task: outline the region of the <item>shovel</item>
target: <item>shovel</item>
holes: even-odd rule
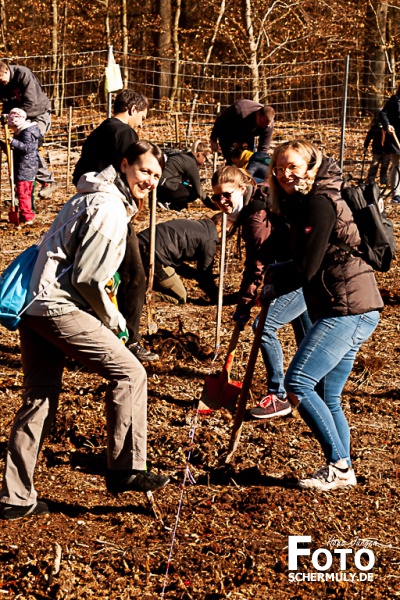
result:
[[[246,407],[257,358],[269,305],[262,308],[254,338],[244,379],[239,399],[237,405],[234,422],[226,458],[225,459],[226,464],[230,463],[239,443]]]
[[[11,208],[8,215],[10,223],[18,227],[20,225],[19,220],[18,212],[16,208],[14,181],[13,156],[11,146],[9,140],[9,135],[8,124],[5,122],[3,122],[5,137],[6,152],[9,171],[9,176],[11,192]]]
[[[2,198],[2,159],[3,161],[2,149],[0,145],[0,216],[1,216]]]
[[[218,351],[220,344],[220,333],[222,317],[223,294],[224,280],[225,263],[226,245],[226,237],[227,215],[224,213],[222,213],[221,245],[220,258],[219,275],[218,296],[217,305],[216,328],[215,347]]]
[[[149,335],[157,333],[158,327],[155,318],[156,309],[155,306],[155,296],[153,288],[155,263],[155,247],[156,225],[156,206],[157,202],[156,189],[154,188],[152,192],[150,208],[150,228],[149,251],[149,265],[148,284],[146,292],[146,299],[148,327],[148,331]]]
[[[208,376],[205,380],[201,398],[200,398],[198,410],[200,414],[209,414],[215,409],[225,408],[233,412],[242,385],[241,382],[230,380],[230,373],[240,333],[240,328],[237,323],[233,331],[223,369],[220,374],[215,374]]]

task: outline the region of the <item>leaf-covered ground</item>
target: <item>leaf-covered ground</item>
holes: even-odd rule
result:
[[[146,345],[160,353],[160,361],[147,367],[149,390],[148,422],[149,438],[149,461],[152,467],[172,476],[170,486],[155,494],[155,510],[143,494],[128,493],[115,498],[107,493],[104,482],[106,437],[103,401],[105,381],[68,362],[58,415],[37,466],[35,483],[39,496],[50,503],[51,515],[0,523],[0,596],[16,599],[181,599],[214,600],[348,598],[385,600],[400,596],[399,473],[400,434],[399,313],[400,292],[398,260],[388,274],[377,275],[385,306],[378,329],[359,354],[342,398],[352,431],[352,453],[358,481],[357,488],[328,494],[294,488],[293,479],[306,475],[323,463],[319,447],[297,413],[267,422],[246,419],[238,448],[229,467],[223,463],[233,424],[232,415],[225,409],[201,416],[196,410],[206,376],[220,370],[232,330],[233,294],[237,288],[242,267],[233,245],[228,246],[225,288],[226,302],[223,308],[221,351],[214,362],[216,309],[189,280],[189,302],[185,307],[157,304],[158,334],[145,337]],[[22,377],[17,333],[0,328],[0,463],[2,468],[12,418],[20,403]],[[327,573],[337,573],[339,581],[288,581],[288,536],[308,536],[312,538],[309,549],[351,549],[345,580],[337,553]],[[1,269],[44,232],[67,197],[60,188],[51,202],[39,201],[35,225],[18,231],[8,226],[6,210],[0,215]],[[253,336],[249,325],[240,337],[232,377],[242,381]],[[376,560],[371,581],[359,581],[360,570],[354,565],[354,552],[370,547]],[[265,392],[265,370],[259,357],[253,382],[251,404]],[[280,332],[286,363],[294,352],[294,339],[289,325]],[[188,213],[159,213],[161,220],[191,216],[197,218],[208,214],[207,210],[193,205]],[[300,573],[318,573],[308,557],[299,557]],[[400,209],[389,205],[399,243]],[[137,229],[145,228],[149,219],[146,211]],[[146,314],[141,329],[146,335]]]

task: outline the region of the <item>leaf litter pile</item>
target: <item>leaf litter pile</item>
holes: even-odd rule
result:
[[[400,343],[399,334],[400,272],[398,260],[387,274],[376,274],[386,305],[376,332],[360,351],[342,398],[351,427],[353,460],[359,484],[354,489],[325,493],[298,490],[292,483],[323,464],[320,448],[296,411],[287,417],[257,421],[246,416],[238,448],[229,466],[224,461],[233,425],[233,416],[226,408],[203,415],[196,412],[206,376],[221,370],[233,327],[232,317],[243,264],[230,241],[227,252],[220,350],[215,359],[216,309],[193,283],[186,279],[189,301],[184,307],[157,303],[157,333],[149,337],[145,312],[141,323],[145,346],[161,355],[159,361],[146,367],[148,378],[148,456],[152,470],[170,474],[171,482],[164,490],[154,493],[153,505],[144,494],[126,493],[116,498],[106,492],[104,477],[106,465],[106,436],[103,400],[106,382],[70,361],[66,367],[58,415],[37,464],[35,483],[39,497],[49,502],[51,515],[0,523],[0,596],[25,599],[186,599],[211,600],[337,598],[384,599],[400,597],[399,470]],[[289,536],[311,536],[310,551],[327,548],[334,558],[329,572],[341,574],[339,555],[333,553],[334,547],[348,548],[347,573],[361,573],[354,565],[355,551],[372,547],[375,560],[372,581],[339,577],[331,581],[288,581],[288,540]],[[22,374],[17,333],[0,328],[0,392],[1,398],[0,461],[2,469],[12,419],[21,401]],[[17,230],[8,225],[6,210],[1,214],[1,271],[22,250],[37,240],[50,224],[67,196],[59,188],[50,203],[39,199],[35,225]],[[253,337],[250,323],[241,334],[231,377],[242,382]],[[265,368],[259,355],[249,401],[253,405],[266,393]],[[199,205],[192,205],[187,212],[159,212],[158,219],[207,217],[211,212]],[[296,348],[290,324],[279,333],[287,365]],[[299,557],[299,572],[317,573],[309,555]],[[388,205],[389,216],[393,219],[399,247],[400,208]],[[139,231],[148,225],[147,209],[136,224]]]

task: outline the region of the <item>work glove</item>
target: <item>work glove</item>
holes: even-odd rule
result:
[[[127,343],[129,339],[129,335],[127,329],[125,329],[125,330],[118,333],[117,337],[125,344]]]
[[[117,296],[118,289],[121,282],[120,276],[118,272],[116,272],[112,278],[108,281],[105,287],[106,292],[110,299],[117,308],[118,308]]]
[[[246,324],[250,318],[250,311],[248,311],[244,312],[237,309],[233,315],[233,319],[238,325],[241,331],[243,330]]]

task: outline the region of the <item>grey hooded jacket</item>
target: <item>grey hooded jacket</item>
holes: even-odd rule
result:
[[[110,299],[105,289],[107,283],[117,270],[124,256],[128,223],[137,212],[137,208],[127,187],[123,185],[116,186],[117,174],[114,167],[110,166],[98,174],[89,172],[80,179],[78,193],[63,206],[41,244],[29,289],[29,302],[41,291],[39,296],[25,312],[38,316],[54,316],[69,313],[77,308],[94,312],[103,323],[116,333],[124,330],[126,325],[124,318]],[[69,270],[60,276],[65,269]]]

